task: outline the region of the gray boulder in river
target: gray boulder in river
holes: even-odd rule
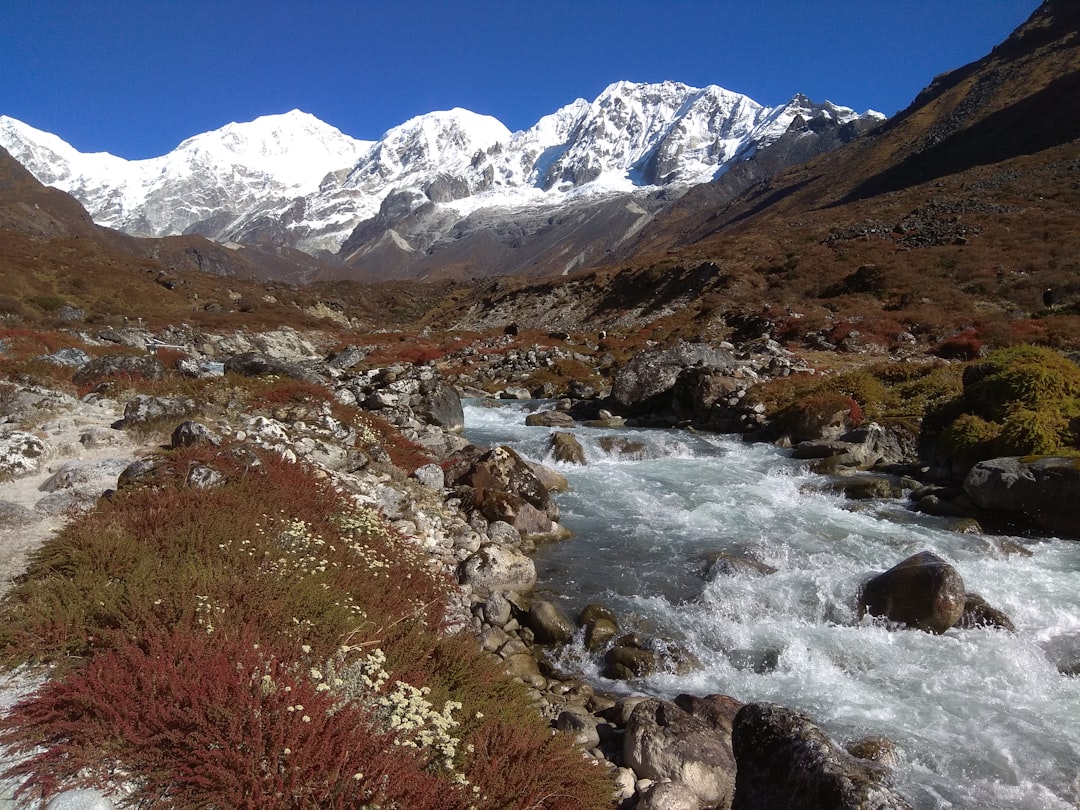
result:
[[[1073,538],[1080,538],[1080,511],[1075,507],[1080,500],[1080,459],[1050,456],[1002,457],[979,462],[969,472],[963,484],[965,492],[979,507],[1013,520],[1025,522],[1042,531]]]
[[[615,402],[628,413],[641,413],[666,408],[670,403],[671,394],[682,371],[687,368],[726,369],[734,366],[735,358],[729,351],[704,344],[693,344],[681,342],[671,347],[652,349],[638,353],[620,368],[615,375],[612,393]]]

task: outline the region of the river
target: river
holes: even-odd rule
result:
[[[466,437],[482,445],[509,444],[526,458],[550,464],[569,479],[572,491],[557,496],[563,524],[574,532],[573,539],[541,547],[535,555],[540,590],[573,616],[590,601],[612,607],[625,628],[676,640],[688,647],[703,666],[688,675],[662,674],[629,685],[601,678],[598,662],[579,647],[565,651],[563,660],[599,688],[659,695],[724,693],[745,701],[771,701],[804,711],[839,742],[870,735],[886,736],[900,748],[895,786],[916,808],[1022,808],[1033,810],[1080,808],[1080,677],[1065,677],[1054,662],[1066,650],[1080,648],[1080,541],[1008,539],[1026,546],[1031,556],[1001,551],[997,538],[954,531],[949,521],[914,514],[899,500],[852,501],[814,489],[822,480],[770,444],[744,444],[738,437],[677,431],[573,429],[586,451],[588,466],[553,463],[546,450],[551,428],[524,426],[524,416],[544,403],[518,402],[492,407],[466,401]],[[857,617],[856,594],[865,578],[923,550],[933,551],[959,568],[967,587],[1010,616],[1018,632],[988,629],[952,630],[939,636],[911,630],[891,630],[878,620]],[[753,558],[777,571],[711,575],[708,559],[719,552]],[[606,435],[643,443],[633,456],[605,452],[597,441]]]

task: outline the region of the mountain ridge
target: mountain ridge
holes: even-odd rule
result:
[[[829,103],[815,105],[800,94],[780,107],[768,107],[715,85],[697,88],[676,82],[652,84],[616,82],[590,103],[580,98],[546,116],[530,129],[512,133],[496,119],[460,109],[423,114],[390,129],[378,141],[359,141],[298,110],[191,136],[165,156],[130,162],[105,153],[83,155],[56,136],[0,116],[0,143],[41,180],[71,193],[87,207],[96,222],[144,237],[193,232],[219,241],[295,247],[323,257],[339,251],[359,225],[387,216],[383,205],[393,194],[400,210],[404,192],[413,195],[414,209],[429,202],[449,209],[458,222],[480,209],[552,208],[622,194],[647,196],[662,188],[682,190],[720,175],[735,161],[747,159],[780,138],[795,121],[816,116],[840,126],[858,122],[867,129],[884,119],[871,111],[863,114]],[[396,236],[383,232],[378,238],[408,244],[410,239],[396,230]],[[287,156],[303,153],[302,165],[294,165]]]

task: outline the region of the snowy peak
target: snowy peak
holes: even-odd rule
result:
[[[238,166],[251,173],[262,172],[278,183],[304,193],[315,191],[324,174],[352,165],[374,142],[353,139],[310,114],[295,109],[284,114],[261,116],[248,123],[231,123],[213,131],[197,135],[182,142],[168,157],[187,162],[193,166]]]
[[[458,108],[447,111],[434,112],[418,116],[386,132],[357,163],[343,184],[347,188],[377,193],[388,186],[412,181],[420,185],[441,175],[462,178],[491,150],[512,140],[510,131],[497,119]]]
[[[98,223],[142,236],[195,232],[215,239],[290,245],[310,252],[337,251],[360,224],[398,212],[403,217],[434,205],[446,222],[485,209],[553,208],[586,200],[708,182],[791,131],[840,125],[865,116],[827,102],[818,106],[799,94],[782,107],[768,108],[745,96],[713,85],[701,89],[673,81],[652,84],[623,81],[610,85],[591,103],[581,98],[544,117],[528,130],[512,133],[498,119],[459,108],[417,116],[387,131],[377,142],[356,140],[300,109],[232,124],[187,139],[165,156],[132,162],[106,153],[84,155],[59,138],[8,118],[0,118],[0,143],[41,181],[78,197]]]

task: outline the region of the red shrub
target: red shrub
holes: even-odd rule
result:
[[[485,724],[469,739],[475,750],[466,767],[471,784],[479,790],[479,795],[493,799],[497,797],[513,798],[512,805],[494,801],[480,806],[512,810],[538,808],[545,810],[587,810],[611,807],[612,784],[600,766],[583,767],[583,755],[565,735],[556,735],[538,723],[531,725],[521,722],[495,722]]]
[[[353,704],[335,708],[331,693],[318,691],[310,680],[248,640],[229,641],[175,630],[167,636],[150,636],[143,645],[129,643],[96,656],[77,674],[46,684],[37,694],[15,706],[3,722],[0,742],[27,757],[7,771],[6,777],[28,778],[20,790],[48,795],[70,786],[91,784],[107,788],[116,770],[136,775],[132,800],[161,807],[283,808],[310,807],[345,808],[371,803],[430,810],[464,807],[462,794],[423,769],[426,762],[375,729],[368,714]]]
[[[941,342],[932,350],[933,354],[944,359],[967,360],[974,360],[981,356],[983,343],[974,329],[968,329]]]

